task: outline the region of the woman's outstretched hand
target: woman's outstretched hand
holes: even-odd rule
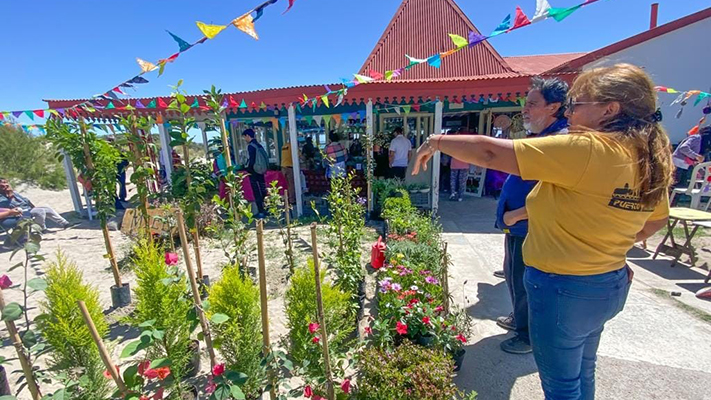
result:
[[[415,158],[415,163],[413,168],[412,175],[416,175],[419,174],[420,170],[426,171],[428,161],[432,158],[435,153],[435,148],[434,150],[429,140],[433,137],[431,137],[418,148]]]

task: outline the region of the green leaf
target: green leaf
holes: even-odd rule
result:
[[[161,330],[154,330],[152,333],[153,338],[157,340],[163,340],[163,339],[165,336],[165,331]]]
[[[218,325],[222,324],[226,322],[230,319],[227,315],[218,313],[219,314],[214,314],[211,318],[211,322],[214,324]]]
[[[245,374],[239,372],[231,371],[227,371],[224,376],[235,384],[240,385],[242,385],[247,382],[248,378],[249,377]]]
[[[16,397],[9,395],[3,395],[5,396],[0,396],[0,400],[17,400]]]
[[[52,400],[64,400],[67,394],[65,389],[58,389],[52,396]]]
[[[156,320],[157,319],[154,319],[143,322],[137,326],[141,328],[151,327],[155,324]]]
[[[123,373],[123,378],[126,385],[130,388],[132,388],[138,384],[139,377],[138,376],[138,365],[132,365],[125,369]]]
[[[33,347],[33,346],[37,344],[38,338],[37,334],[33,331],[29,330],[25,332],[21,335],[21,340],[24,346],[29,349]]]
[[[191,109],[189,105],[187,104],[181,104],[180,109],[183,114],[188,113],[190,110]]]
[[[27,253],[33,254],[39,252],[40,248],[39,244],[32,242],[26,242],[24,248]]]
[[[163,358],[161,359],[157,359],[151,362],[150,367],[148,368],[154,369],[163,367],[167,367],[171,365],[171,360],[167,358]]]
[[[32,279],[27,282],[27,286],[34,290],[35,291],[43,291],[48,287],[47,282],[45,279],[39,278],[35,278],[33,279]]]
[[[20,262],[16,264],[11,267],[9,267],[11,268],[7,271],[10,272],[18,268],[23,266],[23,264],[24,263]]]
[[[20,318],[22,314],[22,307],[18,303],[14,303],[7,304],[5,308],[2,309],[2,317],[0,320],[5,321],[14,321]]]
[[[245,395],[238,385],[232,385],[230,389],[230,392],[233,398],[234,399],[238,400],[242,400],[246,398]]]
[[[132,342],[127,345],[124,348],[119,358],[125,358],[133,356],[142,350],[150,346],[152,342],[151,338],[142,336],[141,339]]]

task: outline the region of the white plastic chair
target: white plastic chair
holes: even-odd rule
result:
[[[709,179],[711,176],[711,162],[704,162],[695,166],[692,172],[688,187],[684,188],[673,188],[672,195],[670,201],[672,204],[677,194],[690,196],[691,200],[690,208],[695,209],[700,209],[700,206],[702,197],[707,197],[711,198],[711,182]],[[708,209],[709,205],[708,203],[704,208]],[[711,199],[709,201],[711,204]]]

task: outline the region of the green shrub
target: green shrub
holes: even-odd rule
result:
[[[57,251],[55,262],[50,263],[46,273],[47,287],[45,291],[46,298],[40,302],[41,315],[37,320],[37,325],[46,341],[51,346],[50,357],[52,366],[59,370],[76,371],[75,379],[86,376],[77,398],[105,398],[109,393],[109,383],[102,375],[104,368],[97,349],[87,326],[77,305],[77,300],[84,302],[100,336],[105,336],[109,329],[101,308],[98,291],[92,286],[83,282],[83,275],[74,262],[70,261],[61,251]]]
[[[393,352],[373,347],[365,349],[360,355],[357,398],[363,400],[407,400],[411,399],[426,400],[449,400],[460,394],[452,379],[452,373],[454,366],[453,360],[443,352],[414,345],[406,341],[403,345],[396,348]]]
[[[54,156],[54,148],[42,137],[34,137],[30,134],[20,129],[0,124],[0,169],[2,176],[15,181],[33,183],[43,188],[56,190],[66,188],[66,180],[62,164]]]
[[[307,360],[309,365],[319,365],[322,357],[319,346],[312,342],[314,335],[309,333],[308,324],[318,322],[315,288],[315,279],[313,263],[310,259],[307,267],[297,268],[291,279],[291,284],[287,291],[285,296],[287,323],[289,329],[288,342],[290,355],[297,363],[303,365]],[[347,348],[347,338],[355,330],[355,314],[350,304],[350,295],[325,282],[325,272],[321,270],[322,298],[330,348],[335,352],[344,352]]]
[[[392,240],[387,243],[386,260],[391,260],[399,255],[403,255],[403,263],[411,268],[423,269],[433,271],[434,275],[440,276],[442,251],[437,247],[424,245],[408,240],[402,240],[400,241]]]
[[[231,266],[224,269],[222,278],[211,287],[209,295],[210,308],[208,313],[210,317],[215,314],[224,314],[230,318],[227,322],[213,326],[215,337],[215,342],[226,361],[228,369],[246,374],[249,378],[242,388],[243,392],[251,399],[258,399],[262,393],[261,383],[264,377],[260,365],[262,358],[262,345],[260,299],[259,289],[248,276],[243,279],[238,266]]]
[[[137,286],[134,290],[136,308],[131,321],[135,327],[147,321],[153,321],[153,327],[164,332],[163,337],[155,341],[154,345],[146,351],[149,359],[164,358],[169,358],[172,363],[170,367],[171,373],[177,381],[186,375],[190,354],[189,349],[192,320],[189,316],[194,307],[187,294],[187,281],[185,276],[178,273],[177,268],[166,266],[163,249],[156,245],[143,240],[136,245],[133,263],[137,282]]]

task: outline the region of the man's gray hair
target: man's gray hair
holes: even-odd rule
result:
[[[531,81],[530,90],[536,90],[540,92],[547,104],[556,103],[560,103],[561,106],[556,114],[556,118],[563,118],[567,107],[566,103],[569,86],[566,82],[558,78],[552,78],[546,79],[539,76],[534,76]]]

